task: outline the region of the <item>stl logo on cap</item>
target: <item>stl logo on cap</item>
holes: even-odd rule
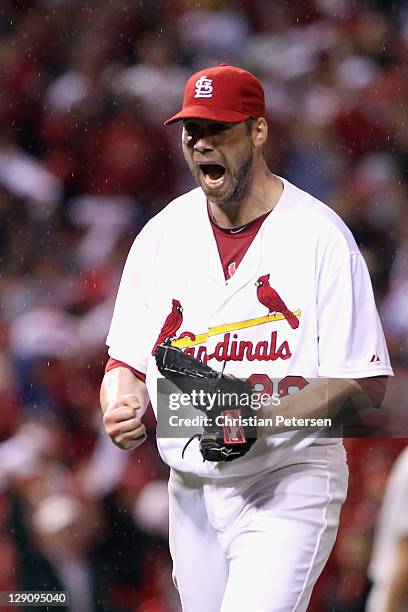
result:
[[[204,74],[196,82],[195,94],[194,98],[207,98],[212,97],[213,88],[212,85],[212,79],[208,79]]]
[[[179,112],[172,116],[163,123],[167,125],[180,120],[192,118],[231,123],[245,121],[251,117],[256,118],[265,117],[265,99],[262,85],[254,75],[241,68],[224,64],[203,69],[191,75],[185,85],[182,108]]]

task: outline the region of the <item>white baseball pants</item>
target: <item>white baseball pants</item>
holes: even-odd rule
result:
[[[170,507],[170,549],[173,560],[173,576],[182,602],[183,612],[305,612],[315,583],[325,564],[335,542],[341,506],[346,497],[348,474],[345,451],[342,444],[313,445],[293,454],[293,463],[251,476],[227,479],[205,479],[172,470],[169,483]]]

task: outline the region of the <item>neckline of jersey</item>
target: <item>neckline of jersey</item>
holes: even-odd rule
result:
[[[207,199],[205,198],[208,219],[209,219],[211,225],[221,232],[229,236],[237,235],[237,237],[242,236],[242,232],[246,232],[247,229],[252,227],[258,223],[262,219],[260,226],[262,226],[264,222],[274,218],[276,214],[282,207],[285,201],[288,198],[291,184],[284,178],[278,175],[273,175],[281,181],[283,188],[282,192],[277,201],[273,209],[243,225],[233,228],[223,228],[217,224],[213,216]]]
[[[258,217],[243,225],[232,228],[224,228],[218,225],[211,211],[208,201],[207,202],[207,210],[210,222],[213,228],[217,231],[225,235],[233,237],[241,238],[251,232],[256,227],[260,226],[266,218],[270,215],[272,211],[268,211],[268,212]]]

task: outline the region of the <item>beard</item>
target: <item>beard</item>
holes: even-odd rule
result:
[[[231,176],[232,188],[219,203],[221,205],[227,205],[234,202],[240,202],[246,198],[250,190],[252,174],[253,154],[252,148],[248,148],[248,149],[243,156],[240,163],[236,169],[231,169]]]
[[[198,186],[200,186],[206,195],[210,200],[215,202],[221,207],[228,207],[232,204],[241,202],[246,198],[249,193],[252,179],[253,153],[252,146],[248,144],[247,148],[242,154],[239,160],[235,162],[234,166],[225,166],[226,176],[228,183],[225,189],[221,188],[219,192],[207,189],[202,180],[201,170],[187,158],[189,167]]]

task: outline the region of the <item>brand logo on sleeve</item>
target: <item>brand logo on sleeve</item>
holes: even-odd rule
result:
[[[212,83],[212,79],[209,79],[204,75],[198,79],[196,83],[195,94],[194,98],[208,98],[212,97],[213,90]]]

